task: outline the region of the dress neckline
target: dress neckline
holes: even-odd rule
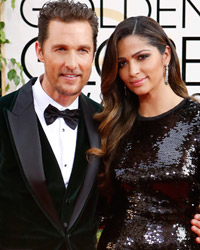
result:
[[[159,115],[151,117],[147,117],[141,116],[138,112],[137,117],[138,118],[136,119],[145,121],[150,120],[148,121],[153,120],[154,120],[165,117],[166,116],[170,114],[176,110],[178,109],[185,104],[186,100],[188,100],[188,97],[184,98],[181,102],[171,109]]]

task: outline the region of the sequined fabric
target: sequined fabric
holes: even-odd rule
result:
[[[119,207],[114,207],[112,216],[107,222],[98,246],[98,250],[104,250],[108,249],[115,250],[153,250],[160,249],[165,250],[200,249],[200,245],[195,242],[195,236],[191,231],[191,226],[190,221],[197,210],[200,200],[200,104],[186,98],[177,106],[171,110],[163,114],[156,117],[148,118],[138,116],[132,129],[126,137],[121,141],[116,154],[117,158],[113,164],[115,180],[123,191],[124,195],[117,195],[117,202],[113,201]]]

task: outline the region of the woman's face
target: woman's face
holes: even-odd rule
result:
[[[170,56],[170,50],[167,45],[165,51],[162,55],[157,48],[149,44],[146,39],[136,35],[130,35],[118,41],[118,52],[119,56],[118,60],[119,70],[119,75],[122,80],[127,87],[139,97],[153,94],[158,93],[164,89],[165,83],[165,67],[168,62],[169,64]]]

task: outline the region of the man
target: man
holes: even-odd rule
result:
[[[96,45],[96,40],[98,29],[97,17],[92,10],[88,9],[86,5],[68,0],[61,0],[47,3],[41,9],[38,23],[39,31],[38,40],[35,45],[38,58],[44,65],[44,74],[40,77],[31,79],[27,84],[17,91],[5,96],[0,99],[0,250],[91,250],[95,249],[97,222],[96,214],[97,190],[95,183],[95,178],[98,171],[99,159],[92,156],[86,159],[86,151],[92,147],[99,147],[100,141],[93,115],[101,109],[100,105],[91,100],[81,93],[89,78]],[[64,112],[66,108],[73,110]],[[57,114],[57,110],[61,110],[60,115]]]

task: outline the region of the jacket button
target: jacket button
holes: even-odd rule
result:
[[[64,223],[63,224],[64,228],[66,229],[68,225],[66,222]]]

